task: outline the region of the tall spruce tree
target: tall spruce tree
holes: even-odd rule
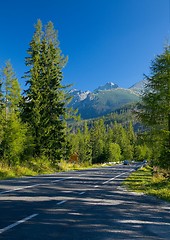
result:
[[[142,102],[139,106],[140,108],[139,115],[143,123],[156,131],[159,136],[161,136],[162,142],[163,150],[163,155],[161,155],[161,159],[163,159],[166,161],[160,161],[163,163],[162,166],[170,168],[170,46],[168,46],[161,55],[158,55],[152,63],[150,68],[151,72],[150,76],[145,76],[148,81],[146,86],[145,91],[142,98]]]
[[[64,150],[63,148],[65,140],[64,122],[67,100],[62,83],[63,75],[62,70],[67,61],[62,54],[59,45],[57,33],[51,21],[44,27],[44,31],[40,20],[39,19],[35,27],[35,32],[28,51],[29,56],[26,60],[26,64],[29,68],[29,71],[25,74],[26,82],[28,88],[25,92],[23,103],[23,110],[22,115],[24,120],[29,123],[33,133],[35,149],[33,155],[38,156],[44,155],[54,161],[62,158]]]

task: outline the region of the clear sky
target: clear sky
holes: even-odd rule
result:
[[[45,25],[49,20],[53,22],[55,27],[59,32],[60,47],[64,55],[68,55],[69,60],[64,70],[64,84],[68,84],[73,83],[75,88],[83,90],[93,90],[100,85],[104,85],[107,82],[113,82],[122,87],[128,88],[135,83],[143,79],[143,73],[148,74],[150,65],[155,56],[163,51],[163,48],[169,39],[170,43],[170,0],[28,0],[6,0],[0,2],[0,28],[1,32],[0,39],[0,67],[3,67],[5,61],[10,59],[23,88],[25,82],[21,78],[26,70],[24,60],[27,55],[26,53],[34,31],[34,25],[40,18]]]

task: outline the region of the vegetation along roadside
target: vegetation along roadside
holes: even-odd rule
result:
[[[123,185],[127,187],[127,189],[138,192],[143,193],[150,195],[153,195],[159,198],[170,202],[170,178],[168,177],[167,176],[167,172],[162,170],[158,168],[154,169],[154,171],[153,172],[153,167],[147,166],[142,168],[141,168],[134,172],[124,181]]]

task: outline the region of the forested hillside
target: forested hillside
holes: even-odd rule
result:
[[[0,172],[3,176],[3,169],[8,166],[17,168],[21,167],[31,169],[34,173],[41,172],[57,171],[63,162],[73,164],[90,165],[94,163],[114,162],[118,162],[126,159],[139,161],[146,159],[153,165],[160,166],[165,169],[170,169],[170,75],[169,69],[170,67],[170,48],[166,48],[163,54],[157,57],[155,61],[151,67],[152,75],[146,78],[146,89],[142,97],[142,101],[137,105],[132,103],[135,95],[132,94],[131,104],[120,105],[110,114],[98,119],[90,119],[87,121],[81,121],[76,118],[76,113],[68,107],[71,98],[68,92],[68,86],[62,85],[63,77],[63,68],[67,62],[67,57],[64,56],[59,46],[58,33],[54,28],[53,23],[49,22],[44,27],[38,19],[33,36],[28,48],[25,60],[28,71],[23,76],[23,80],[26,84],[25,90],[22,94],[19,83],[10,61],[7,61],[1,69],[0,86],[0,157],[1,161],[0,168]],[[119,98],[123,91],[116,87],[111,91],[99,89],[97,100],[102,110],[107,113],[106,103],[108,99],[104,97],[103,92],[107,91],[110,101],[109,105],[112,106],[117,99],[112,97],[113,91]],[[92,109],[93,115],[95,113],[92,101],[88,107]],[[130,96],[129,91],[122,94]],[[23,172],[20,174],[28,174],[28,172]]]

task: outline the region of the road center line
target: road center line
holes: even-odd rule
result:
[[[0,234],[1,234],[6,231],[10,230],[10,229],[15,227],[16,226],[25,222],[37,216],[39,214],[33,214],[27,217],[12,224],[2,229],[0,229]]]
[[[52,181],[50,182],[53,183],[62,181],[73,178],[74,177],[65,177],[67,178],[63,178]]]
[[[84,192],[81,192],[77,194],[82,195],[86,193]]]
[[[21,190],[31,188],[42,185],[47,185],[45,184],[41,183],[43,184],[36,184],[23,187],[21,187],[13,189],[0,192],[0,195],[7,193],[9,193]],[[65,177],[67,178],[63,178],[50,182],[53,183],[63,181],[74,177]]]
[[[83,174],[78,175],[78,176],[82,176],[87,175],[85,173]]]
[[[116,176],[115,177],[108,180],[102,183],[103,184],[104,184],[108,183],[117,178],[127,173],[128,172],[132,172],[133,170],[134,169],[130,169],[129,171],[122,173]]]
[[[66,200],[64,200],[59,202],[58,201],[57,205],[60,205],[68,201]]]
[[[44,185],[42,184],[36,184],[28,186],[27,186],[13,189],[4,191],[2,192],[0,192],[0,195],[3,194],[17,191],[29,188],[32,188],[40,185]]]

